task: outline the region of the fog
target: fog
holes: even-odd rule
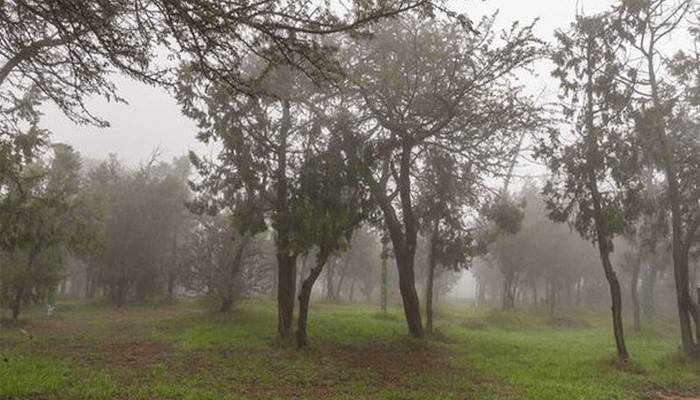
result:
[[[43,123],[52,132],[52,141],[69,143],[84,156],[96,159],[104,159],[111,153],[115,153],[129,165],[136,165],[149,159],[154,150],[158,149],[163,159],[169,159],[186,154],[190,151],[205,154],[216,151],[216,147],[206,146],[196,140],[197,127],[193,121],[183,116],[173,96],[162,88],[149,86],[126,77],[113,77],[121,95],[129,104],[108,103],[100,99],[91,99],[88,103],[88,108],[111,123],[109,129],[75,125],[70,121],[55,107],[47,105],[43,108],[44,116]],[[602,0],[592,1],[573,0],[561,1],[541,1],[525,2],[517,0],[495,1],[452,1],[450,7],[462,13],[468,9],[472,19],[498,11],[500,25],[505,26],[512,21],[518,20],[526,23],[538,19],[535,29],[539,37],[551,40],[553,32],[568,25],[577,11],[592,14],[600,11],[609,5],[609,1]],[[555,97],[557,83],[549,78],[550,63],[542,62],[536,69],[536,76],[525,79],[529,91],[550,98]],[[475,294],[475,283],[469,272],[463,273],[458,283],[450,292],[450,296],[461,298],[472,298]],[[518,167],[518,175],[542,175],[542,168],[526,159]]]
[[[0,3],[0,399],[620,399],[691,400],[700,395],[700,7],[699,0],[456,1],[450,0],[218,1],[214,0],[74,1],[10,0]]]

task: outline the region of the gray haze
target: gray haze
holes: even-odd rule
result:
[[[149,158],[155,149],[159,150],[162,158],[166,160],[185,154],[191,150],[201,154],[212,150],[196,140],[197,129],[194,122],[182,115],[176,102],[165,90],[120,77],[114,77],[122,96],[129,104],[108,103],[99,98],[89,102],[91,111],[109,121],[112,126],[102,129],[90,126],[77,126],[69,121],[54,107],[48,104],[45,108],[44,126],[52,132],[52,141],[69,143],[85,157],[101,159],[114,152],[127,164],[135,165]],[[603,0],[573,0],[551,1],[494,0],[489,2],[473,1],[452,1],[454,9],[465,12],[473,19],[499,10],[498,24],[506,26],[516,19],[526,23],[538,18],[536,31],[540,37],[549,39],[556,29],[565,28],[572,20],[577,10],[587,14],[595,13],[609,6],[611,2]],[[552,98],[557,88],[549,76],[549,64],[542,63],[537,66],[539,78],[524,82],[533,93]],[[458,284],[450,294],[456,297],[474,297],[474,280],[470,273],[464,273]],[[541,173],[536,166],[524,159],[516,172],[520,175],[537,175]]]

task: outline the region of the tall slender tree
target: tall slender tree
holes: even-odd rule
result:
[[[573,142],[566,144],[570,139],[553,136],[549,147],[539,154],[545,158],[553,176],[545,187],[551,219],[562,221],[572,221],[577,230],[585,237],[593,240],[598,247],[601,263],[609,286],[612,305],[612,320],[618,358],[623,361],[629,358],[624,338],[621,287],[610,257],[613,250],[612,241],[614,236],[621,233],[631,220],[639,202],[639,184],[636,173],[637,161],[633,138],[628,134],[631,130],[625,123],[625,111],[631,88],[617,78],[625,71],[620,56],[621,39],[613,27],[610,13],[594,16],[578,16],[568,31],[556,31],[557,47],[552,57],[556,67],[552,75],[560,80],[561,96],[564,101],[564,114],[574,125]]]
[[[673,265],[682,345],[685,353],[691,356],[700,358],[700,307],[691,293],[689,275],[689,253],[700,237],[700,207],[698,201],[700,194],[697,177],[700,172],[700,147],[697,143],[698,110],[697,89],[699,80],[697,43],[700,37],[697,28],[690,30],[696,48],[688,52],[681,52],[672,58],[664,54],[665,41],[672,35],[679,32],[689,22],[688,18],[698,4],[692,0],[663,0],[631,1],[627,0],[620,3],[616,10],[619,21],[619,29],[629,44],[641,58],[642,62],[632,70],[643,79],[637,81],[635,124],[648,160],[654,168],[664,175],[666,189],[665,197],[670,213]]]

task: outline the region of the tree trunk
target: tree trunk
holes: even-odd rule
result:
[[[382,244],[381,261],[381,276],[380,299],[380,307],[383,314],[387,314],[388,298],[388,272],[387,268],[388,250],[388,238],[385,234],[381,240]]]
[[[278,291],[277,295],[278,301],[278,332],[281,337],[285,338],[290,336],[292,332],[296,285],[296,257],[278,254]]]
[[[354,293],[354,289],[356,280],[353,276],[350,286],[349,291],[349,302],[353,302]]]
[[[555,312],[556,300],[556,294],[557,290],[556,289],[555,278],[550,278],[549,285],[549,292],[548,299],[550,311],[550,317],[553,317]]]
[[[342,265],[341,271],[341,275],[337,285],[336,290],[334,297],[334,301],[339,301],[341,298],[341,292],[343,285],[347,272],[347,261],[346,261],[341,264],[339,262],[338,265]]]
[[[654,291],[658,274],[658,268],[650,262],[648,265],[646,276],[643,282],[643,304],[644,312],[647,317],[652,317],[654,313],[655,309]]]
[[[420,338],[424,336],[418,295],[415,286],[415,255],[417,244],[417,221],[413,212],[411,196],[411,176],[410,172],[411,164],[412,143],[404,142],[402,148],[399,173],[397,183],[403,220],[403,225],[399,220],[393,208],[386,198],[386,193],[383,193],[383,199],[380,203],[383,210],[395,253],[399,279],[399,287],[403,302],[404,312],[409,332],[413,337]]]
[[[298,298],[299,302],[299,311],[296,338],[297,347],[300,349],[308,346],[307,325],[308,313],[311,291],[312,293],[313,286],[320,274],[328,258],[328,252],[324,250],[320,250],[317,256],[316,266],[312,268],[307,278],[303,281]]]
[[[23,282],[16,290],[15,297],[14,301],[12,305],[12,316],[13,320],[17,320],[20,314],[21,310],[21,303],[24,296],[25,286]]]
[[[219,312],[224,313],[226,313],[230,311],[234,303],[234,301],[232,293],[227,293],[227,295],[223,296],[221,300],[221,306],[220,304]]]
[[[333,259],[329,264],[326,270],[326,298],[329,302],[334,300],[335,291],[333,282],[336,268],[337,264],[337,260]]]
[[[588,80],[586,87],[587,105],[585,118],[586,130],[586,166],[587,184],[593,207],[593,217],[595,224],[598,248],[605,275],[609,284],[612,303],[612,315],[613,329],[617,350],[618,359],[625,362],[629,357],[624,338],[624,331],[622,319],[622,300],[620,284],[610,262],[611,244],[612,239],[603,212],[602,197],[598,188],[598,175],[601,158],[596,130],[594,125],[593,94],[594,87],[593,78],[593,62],[591,56],[591,42],[589,42],[589,48],[587,52],[587,68],[586,72]]]
[[[486,300],[487,290],[486,282],[482,280],[478,280],[477,289],[478,293],[477,298],[477,306],[481,306],[486,304]]]
[[[641,327],[640,306],[638,298],[638,288],[639,278],[641,266],[641,255],[635,264],[632,272],[632,276],[630,284],[631,293],[631,297],[633,305],[634,319],[634,330],[638,332],[641,331]]]
[[[404,312],[410,334],[417,338],[422,338],[424,335],[421,318],[419,299],[415,285],[414,258],[403,254],[399,257],[397,253],[397,263],[399,270],[399,287],[403,302]]]
[[[428,274],[426,288],[426,323],[427,333],[432,336],[433,332],[433,299],[434,279],[436,263],[436,255],[438,235],[439,221],[434,221],[433,228],[431,235],[428,258]]]
[[[291,127],[290,101],[286,99],[281,101],[282,113],[280,121],[279,136],[277,151],[277,162],[275,195],[274,226],[277,232],[276,241],[278,269],[277,291],[278,313],[278,334],[284,338],[291,336],[295,301],[296,279],[296,261],[297,255],[291,250],[291,218],[288,199],[289,195],[287,172],[287,147],[288,137]]]
[[[686,354],[692,357],[700,357],[700,336],[697,342],[693,336],[692,322],[691,318],[695,319],[696,331],[700,333],[700,316],[697,316],[697,305],[690,295],[689,288],[688,243],[684,243],[688,238],[684,238],[683,227],[683,217],[681,204],[682,200],[672,148],[668,141],[665,125],[662,115],[657,115],[654,120],[659,146],[662,162],[662,168],[666,177],[668,199],[671,211],[672,241],[672,248],[675,284],[681,336],[683,349]],[[656,53],[653,48],[646,55],[649,82],[654,109],[660,114],[663,107],[658,91],[654,57]]]
[[[301,263],[301,269],[298,274],[298,279],[297,288],[301,288],[304,281],[307,275],[308,271],[308,261],[309,255],[307,254],[303,256],[303,260]]]
[[[171,299],[174,297],[174,293],[176,278],[176,274],[172,272],[168,274],[168,298]]]
[[[397,134],[396,137],[403,137],[398,171],[392,172],[389,165],[390,159],[385,160],[382,176],[377,181],[369,174],[368,181],[372,197],[377,203],[383,214],[385,225],[392,243],[396,261],[399,281],[399,290],[402,297],[405,317],[410,334],[417,338],[423,337],[424,333],[422,324],[420,304],[415,285],[415,255],[417,243],[418,223],[412,205],[411,173],[413,142],[404,135]],[[394,175],[399,207],[401,212],[400,220],[396,209],[397,202],[387,194],[388,178]],[[353,143],[348,141],[346,150],[360,165],[363,161],[357,155],[357,148],[350,147]]]
[[[249,235],[244,235],[233,245],[237,245],[235,252],[228,266],[228,273],[226,279],[225,295],[222,298],[220,312],[229,312],[235,302],[239,286],[239,282],[244,253],[251,238]]]
[[[510,310],[514,308],[515,298],[515,280],[514,271],[508,270],[504,272],[503,277],[502,306],[502,310]]]

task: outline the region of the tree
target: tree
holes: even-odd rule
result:
[[[134,170],[126,169],[114,155],[87,174],[87,189],[101,199],[106,215],[100,230],[104,241],[103,250],[89,259],[88,275],[95,286],[104,288],[109,301],[118,306],[123,306],[129,298],[143,301],[161,294],[170,286],[170,274],[176,269],[172,267],[173,252],[177,252],[176,236],[188,225],[185,202],[188,192],[180,168],[175,168],[169,163],[157,162],[157,152],[150,161]],[[182,159],[173,162],[186,169]]]
[[[0,104],[5,112],[7,104],[29,92],[35,92],[38,99],[52,101],[74,122],[95,124],[103,126],[106,122],[92,115],[85,107],[84,100],[95,95],[114,100],[120,100],[113,85],[107,76],[116,70],[150,82],[158,82],[158,73],[148,73],[154,42],[153,32],[143,29],[135,15],[139,5],[129,1],[99,2],[80,0],[67,3],[59,1],[9,0],[0,4]],[[8,134],[7,125],[0,128],[3,134]]]
[[[369,206],[358,176],[358,167],[353,165],[343,155],[338,136],[330,135],[326,149],[315,156],[307,156],[301,170],[300,195],[298,211],[300,215],[297,219],[301,225],[298,230],[297,245],[306,250],[313,246],[318,247],[315,266],[311,269],[307,278],[303,281],[299,295],[299,308],[298,325],[296,335],[297,345],[300,349],[307,345],[307,322],[310,297],[313,286],[329,257],[347,249],[351,241],[352,233],[365,218],[366,210]],[[343,122],[339,120],[340,130]]]
[[[84,99],[94,95],[120,100],[108,76],[116,71],[150,83],[168,83],[164,68],[153,68],[154,48],[161,46],[196,63],[199,69],[214,80],[241,87],[251,81],[241,79],[240,68],[251,55],[275,65],[281,60],[299,60],[296,64],[310,74],[323,74],[329,71],[331,49],[318,42],[321,36],[342,31],[365,27],[374,21],[411,10],[434,11],[443,7],[426,0],[397,0],[378,2],[351,1],[348,5],[353,11],[341,17],[329,5],[283,0],[265,1],[243,6],[234,1],[191,0],[176,2],[160,0],[99,2],[80,0],[67,3],[61,1],[9,0],[0,4],[0,102],[11,100],[33,88],[38,89],[40,99],[48,98],[75,122],[105,125],[105,121],[92,115],[85,107]]]
[[[700,173],[700,147],[697,143],[698,110],[697,105],[697,86],[700,78],[697,67],[697,50],[689,52],[680,52],[672,59],[664,55],[662,49],[663,41],[678,30],[692,12],[695,2],[691,0],[651,0],[647,1],[624,1],[616,8],[620,21],[620,30],[626,39],[643,61],[633,72],[646,79],[638,79],[636,90],[637,110],[635,117],[635,125],[644,149],[654,168],[664,174],[666,190],[666,199],[671,217],[672,250],[677,303],[682,343],[685,354],[700,358],[700,307],[691,294],[689,276],[689,252],[698,241],[700,226],[699,188],[697,178]],[[697,28],[692,28],[691,33],[695,42],[700,38]]]
[[[574,142],[568,145],[554,135],[549,147],[541,152],[554,176],[545,187],[552,219],[563,222],[573,218],[573,224],[582,236],[593,240],[597,245],[605,275],[609,285],[612,304],[612,320],[618,358],[623,361],[629,358],[624,339],[622,316],[621,286],[610,259],[613,250],[612,241],[614,235],[621,233],[634,217],[639,201],[639,183],[634,143],[625,124],[624,112],[631,89],[617,78],[623,73],[624,66],[619,59],[621,39],[611,24],[610,15],[603,14],[591,17],[578,16],[569,31],[556,32],[558,46],[552,57],[556,67],[552,75],[559,79],[562,98],[568,100],[564,107],[564,114],[574,125]]]
[[[192,162],[203,178],[193,189],[212,193],[201,207],[212,209],[223,206],[231,208],[242,232],[254,234],[267,229],[266,221],[268,217],[275,232],[278,266],[278,332],[283,338],[291,335],[296,289],[296,262],[301,250],[295,244],[296,237],[295,226],[303,222],[295,219],[300,178],[300,170],[307,150],[312,150],[313,141],[319,137],[318,125],[303,102],[318,94],[309,81],[288,66],[279,66],[269,71],[265,80],[260,83],[256,96],[234,91],[224,84],[209,84],[203,77],[189,69],[183,70],[183,81],[176,93],[186,115],[197,120],[201,129],[199,139],[206,142],[219,141],[223,147],[216,160],[201,159],[192,154]]]
[[[519,204],[504,188],[495,203],[487,207],[483,212],[491,224],[487,231],[481,234],[487,238],[481,240],[488,244],[488,251],[492,256],[503,276],[502,303],[502,308],[507,311],[515,306],[515,295],[521,271],[527,265],[522,258],[522,252],[531,243],[527,243],[531,236],[513,236],[520,232],[524,215],[522,209],[525,204]]]
[[[433,298],[434,284],[437,266],[459,270],[468,266],[472,242],[471,233],[466,226],[469,211],[476,206],[477,193],[472,185],[474,181],[470,165],[459,165],[455,157],[438,149],[429,149],[426,157],[424,167],[416,182],[418,195],[416,207],[422,230],[428,238],[428,275],[426,285],[426,329],[428,334],[433,334]]]
[[[184,205],[191,200],[191,193],[187,184],[191,171],[191,166],[187,157],[174,158],[170,164],[161,164],[163,177],[157,190],[158,202],[163,205],[158,209],[160,214],[159,218],[162,223],[161,227],[170,242],[170,256],[162,259],[164,272],[167,276],[167,293],[170,298],[174,297],[174,292],[180,270],[178,263],[185,242],[184,238],[192,222],[192,214]]]
[[[630,275],[630,297],[632,301],[633,321],[633,329],[637,332],[641,331],[641,310],[638,289],[644,254],[644,250],[639,239],[634,232],[627,231],[623,236],[623,240],[615,243],[617,250],[614,260],[620,266],[621,270]]]
[[[284,0],[275,0],[252,3],[244,6],[235,1],[189,0],[176,2],[161,0],[150,0],[154,13],[143,13],[155,30],[172,39],[167,43],[173,53],[182,55],[183,61],[191,63],[197,71],[213,82],[226,85],[231,90],[253,94],[258,92],[257,82],[265,76],[267,69],[287,64],[317,82],[333,82],[339,70],[334,58],[335,46],[324,41],[323,37],[345,31],[370,31],[374,22],[413,10],[431,15],[438,11],[448,12],[442,5],[442,1],[416,0],[363,1],[358,0],[340,1],[333,5],[323,2]],[[245,74],[243,66],[254,58],[256,63],[266,65],[253,76]],[[466,24],[466,18],[449,13]],[[341,16],[336,10],[350,10]]]
[[[258,274],[246,274],[246,269],[250,270],[259,268],[263,257],[261,241],[248,235],[239,235],[234,222],[224,214],[213,216],[206,215],[198,217],[196,227],[188,232],[184,255],[183,281],[189,289],[199,292],[203,292],[219,301],[219,312],[229,312],[236,300],[249,290],[254,290],[256,282],[246,282],[246,275],[258,276]]]
[[[428,148],[439,148],[457,157],[459,164],[471,163],[476,176],[496,174],[505,169],[500,156],[509,152],[514,133],[529,128],[535,119],[532,104],[508,80],[540,55],[540,42],[533,37],[531,26],[521,27],[516,24],[497,41],[492,18],[486,18],[473,30],[464,29],[462,25],[441,21],[425,22],[404,16],[379,27],[372,40],[355,40],[345,55],[349,78],[350,104],[340,103],[346,108],[356,113],[354,127],[346,132],[345,148],[357,164],[365,167],[363,178],[382,213],[393,247],[399,275],[399,285],[409,332],[418,338],[424,335],[415,283],[415,257],[419,227],[415,206],[413,176]]]
[[[57,285],[61,278],[63,265],[68,254],[83,254],[92,250],[97,246],[96,221],[100,216],[87,198],[81,195],[80,159],[70,146],[54,143],[52,156],[47,159],[38,159],[23,172],[32,175],[32,179],[22,180],[5,195],[10,199],[20,196],[21,200],[13,204],[14,216],[3,220],[3,231],[11,234],[5,239],[3,250],[10,256],[2,261],[7,262],[7,270],[3,268],[2,287],[3,297],[8,298],[7,292],[13,293],[10,305],[14,320],[20,315],[22,301],[33,294],[42,297]]]
[[[366,302],[370,302],[377,287],[379,286],[381,292],[381,238],[376,230],[369,225],[365,223],[357,229],[353,233],[349,249],[345,255],[348,267],[353,278],[359,282],[359,292],[363,295]]]

